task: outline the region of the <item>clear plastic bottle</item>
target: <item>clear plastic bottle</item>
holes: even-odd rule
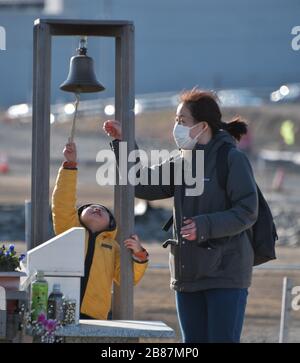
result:
[[[63,319],[64,312],[63,311],[63,295],[60,289],[60,284],[54,284],[53,286],[53,290],[50,295],[48,299],[48,306],[47,313],[48,319],[53,319],[57,321],[58,323],[62,323]]]
[[[76,301],[75,299],[71,299],[67,296],[65,296],[63,305],[64,307],[64,314],[63,325],[70,325],[75,324],[76,320]]]
[[[48,288],[48,284],[46,280],[44,278],[44,274],[42,271],[38,271],[36,275],[36,279],[31,285],[31,317],[32,321],[36,321],[37,320],[39,315],[43,313],[43,314],[47,315],[47,310]]]

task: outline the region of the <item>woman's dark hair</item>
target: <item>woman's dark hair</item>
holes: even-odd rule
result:
[[[214,135],[221,129],[228,131],[233,137],[239,141],[243,135],[247,133],[247,123],[238,116],[234,117],[229,123],[222,121],[222,116],[218,102],[219,102],[217,95],[213,92],[202,90],[195,87],[191,90],[182,92],[180,96],[180,101],[186,105],[190,111],[192,116],[196,122],[206,121],[209,125]]]

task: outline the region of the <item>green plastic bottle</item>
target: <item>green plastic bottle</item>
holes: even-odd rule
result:
[[[47,311],[48,289],[48,284],[46,280],[44,278],[44,274],[42,271],[38,271],[36,275],[36,279],[31,285],[31,315],[32,321],[36,321],[41,313],[45,314],[46,317],[47,315]]]

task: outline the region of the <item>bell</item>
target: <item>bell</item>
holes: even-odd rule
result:
[[[86,37],[82,37],[80,41],[80,46],[77,50],[78,54],[72,57],[70,61],[70,65],[69,72],[68,76],[65,82],[60,85],[60,89],[64,91],[76,93],[88,93],[99,92],[105,90],[104,86],[97,80],[94,70],[93,65],[93,59],[86,55],[87,51],[86,44]]]

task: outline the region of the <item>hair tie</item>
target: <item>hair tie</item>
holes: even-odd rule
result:
[[[227,129],[228,125],[226,122],[222,121],[220,121],[220,128],[224,129],[225,131]]]

